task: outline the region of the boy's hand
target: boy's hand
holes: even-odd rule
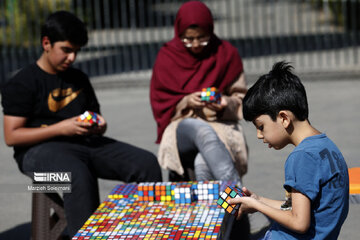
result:
[[[77,116],[59,122],[56,124],[62,136],[68,136],[81,135],[85,135],[89,133],[89,129],[91,128],[91,124],[89,123],[81,122],[77,121],[78,117],[79,116]]]
[[[98,119],[99,117],[100,123],[97,124],[99,125],[94,126],[89,129],[89,134],[94,134],[101,135],[105,133],[107,126],[107,124],[104,118],[99,114],[97,114]]]
[[[242,188],[242,189],[247,196],[242,197],[238,197],[230,199],[228,201],[229,204],[241,204],[238,212],[237,219],[240,219],[243,214],[248,213],[253,213],[257,211],[254,207],[257,202],[258,202],[259,198],[258,196],[250,191],[245,187]]]

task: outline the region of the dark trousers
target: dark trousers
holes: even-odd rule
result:
[[[109,179],[129,182],[162,181],[161,171],[155,155],[147,151],[131,145],[108,138],[95,136],[87,138],[83,143],[76,143],[60,141],[55,141],[42,143],[30,148],[24,156],[22,168],[23,172],[29,175],[33,172],[71,172],[71,193],[64,193],[64,205],[66,217],[68,225],[68,232],[70,236],[74,235],[96,209],[99,204],[99,198],[97,178]]]

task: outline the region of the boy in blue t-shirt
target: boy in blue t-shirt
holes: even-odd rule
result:
[[[337,239],[342,225],[347,217],[349,206],[349,182],[347,165],[340,151],[336,146],[327,136],[311,126],[308,120],[308,105],[305,89],[298,77],[291,72],[292,66],[284,62],[277,62],[268,74],[261,76],[255,84],[248,91],[243,101],[243,108],[244,118],[248,121],[252,121],[257,130],[257,137],[274,149],[281,149],[290,143],[296,146],[285,162],[285,180],[284,187],[290,194],[291,203],[287,202],[268,199],[255,194],[244,187],[243,189],[249,197],[231,199],[230,204],[241,204],[239,216],[244,213],[261,212],[275,221],[263,239]]]

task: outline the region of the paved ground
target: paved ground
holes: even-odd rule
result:
[[[310,119],[312,124],[321,131],[326,132],[328,136],[332,138],[342,151],[349,167],[360,166],[359,157],[360,130],[358,123],[360,116],[359,108],[360,104],[359,90],[360,86],[360,75],[352,80],[339,78],[338,80],[315,79],[320,81],[312,81],[308,80],[304,82],[307,91],[310,108]],[[154,142],[155,138],[155,125],[150,108],[148,98],[148,87],[138,87],[122,89],[118,88],[97,90],[99,100],[102,105],[102,111],[109,124],[107,135],[136,145],[157,153],[157,146]],[[0,137],[0,240],[23,239],[29,239],[31,215],[31,194],[22,188],[31,181],[19,173],[12,157],[12,150],[6,146],[3,140],[3,134],[1,128]],[[244,178],[244,184],[258,193],[270,197],[279,199],[283,197],[283,165],[287,155],[292,149],[291,145],[282,151],[269,150],[261,141],[256,139],[254,127],[249,123],[243,123],[246,136],[250,149],[249,172]],[[358,239],[360,232],[358,221],[360,214],[360,204],[351,204],[348,217],[342,229],[339,239],[349,240]],[[102,200],[107,195],[117,182],[100,180]],[[2,125],[2,117],[1,115],[0,125]]]

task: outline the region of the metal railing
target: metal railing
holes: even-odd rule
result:
[[[173,25],[177,10],[184,0],[0,0],[0,82],[6,81],[11,73],[36,60],[41,53],[40,38],[40,26],[48,14],[56,10],[65,9],[73,12],[87,24],[89,31],[89,44],[79,53],[76,65],[92,77],[141,71],[151,69],[158,51],[162,44],[173,37]],[[360,0],[208,0],[204,1],[212,11],[215,21],[215,32],[220,38],[227,39],[235,45],[243,58],[246,71],[256,73],[269,68],[276,60],[283,59],[292,62],[298,71],[353,70],[359,68],[360,22]]]

